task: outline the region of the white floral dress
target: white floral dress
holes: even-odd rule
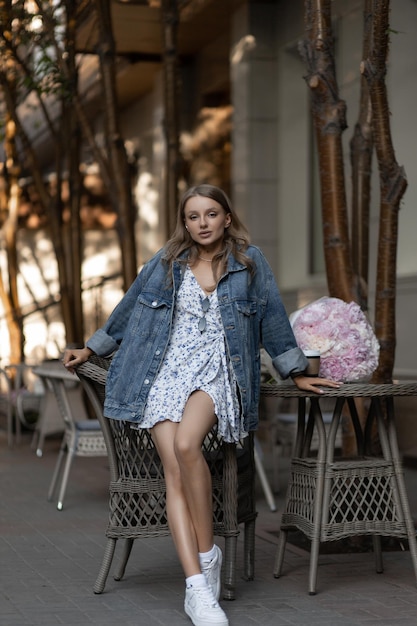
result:
[[[211,397],[218,422],[218,433],[227,442],[238,442],[244,435],[237,393],[237,387],[232,368],[226,353],[225,337],[220,315],[216,291],[208,296],[210,305],[205,314],[201,305],[206,296],[188,265],[178,294],[171,336],[163,362],[149,393],[143,421],[137,427],[142,428],[151,428],[157,423],[168,419],[174,422],[180,422],[188,398],[195,390],[203,390]],[[199,321],[205,316],[205,329],[202,333],[199,329]]]

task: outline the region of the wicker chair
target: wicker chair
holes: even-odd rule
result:
[[[143,429],[131,429],[129,422],[104,418],[102,411],[104,399],[107,370],[111,361],[93,355],[88,361],[77,368],[77,372],[96,414],[100,420],[108,452],[110,471],[109,521],[106,533],[107,543],[101,568],[93,590],[98,594],[104,590],[118,539],[125,539],[124,548],[120,563],[114,577],[117,581],[123,577],[134,539],[169,535],[169,530],[166,515],[165,483],[161,464],[149,432]],[[213,487],[214,533],[225,538],[225,552],[223,570],[223,597],[230,600],[235,598],[235,569],[237,542],[240,522],[245,524],[244,544],[244,579],[251,580],[254,576],[255,515],[254,484],[255,472],[252,436],[245,438],[242,447],[222,442],[213,428],[202,446],[212,474]]]

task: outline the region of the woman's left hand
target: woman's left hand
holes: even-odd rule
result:
[[[293,380],[296,385],[300,390],[307,391],[311,391],[315,393],[320,394],[324,393],[320,387],[339,388],[344,384],[341,382],[335,381],[328,379],[316,377],[310,377],[302,375],[294,378]]]

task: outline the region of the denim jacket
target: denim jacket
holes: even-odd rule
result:
[[[143,268],[104,326],[87,341],[87,346],[101,357],[115,352],[108,374],[104,412],[107,417],[135,422],[141,422],[149,391],[162,363],[170,337],[175,303],[185,267],[180,261],[174,261],[170,277],[168,263],[163,259],[164,251],[160,250]],[[238,386],[239,398],[246,431],[256,429],[258,421],[258,407],[260,392],[260,345],[265,348],[282,378],[305,370],[308,362],[297,345],[271,269],[262,252],[256,246],[249,246],[246,254],[254,261],[255,273],[251,276],[249,270],[232,256],[228,260],[227,269],[217,284],[218,302],[225,335],[228,355],[232,364]]]

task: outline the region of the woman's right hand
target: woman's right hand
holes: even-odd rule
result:
[[[94,353],[89,347],[85,347],[81,349],[66,349],[63,357],[62,361],[64,365],[70,372],[74,373],[74,367],[88,360],[88,358]]]
[[[314,393],[321,394],[325,392],[318,387],[320,386],[332,388],[340,388],[343,384],[343,382],[323,378],[301,375],[293,378],[293,380],[297,387],[301,390],[310,392],[313,391]]]

